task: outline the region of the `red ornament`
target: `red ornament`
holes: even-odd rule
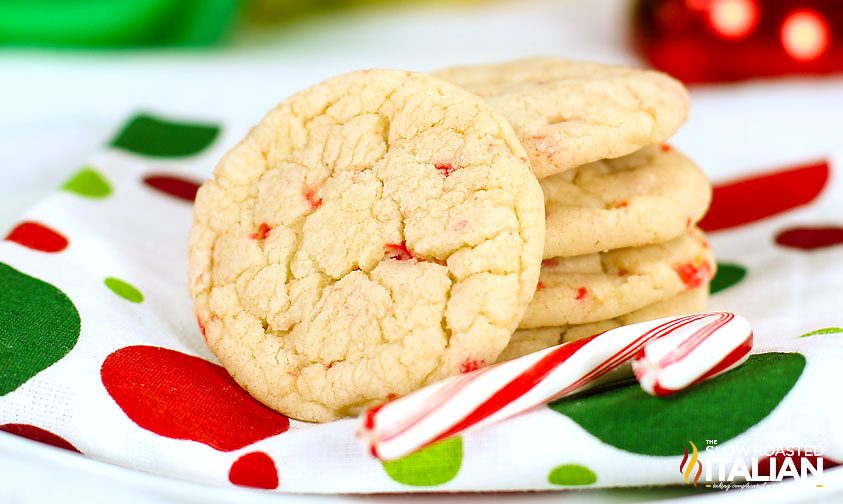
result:
[[[824,74],[843,71],[843,1],[831,0],[639,0],[635,10],[633,31],[636,43],[643,55],[656,67],[688,83],[726,81],[791,74]]]

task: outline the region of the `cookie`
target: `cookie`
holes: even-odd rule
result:
[[[537,290],[520,324],[520,328],[529,328],[583,324],[614,318],[708,283],[714,275],[716,265],[712,252],[700,230],[693,228],[668,242],[640,247],[613,250],[605,253],[544,260]]]
[[[294,95],[269,112],[219,163],[212,178],[198,191],[189,246],[190,286],[199,322],[210,348],[240,385],[271,408],[298,419],[322,422],[354,414],[390,397],[402,395],[440,378],[495,361],[507,344],[535,289],[543,250],[544,212],[541,191],[513,129],[499,114],[473,94],[427,75],[376,69],[338,76]]]
[[[690,159],[666,145],[646,147],[632,154],[611,160],[602,160],[542,179],[540,183],[544,193],[547,221],[544,256],[548,258],[574,256],[616,249],[664,242],[674,238],[699,221],[707,210],[711,200],[711,186],[703,173]]]
[[[478,94],[507,118],[516,130],[530,157],[534,173],[541,178],[601,159],[620,157],[646,146],[664,142],[685,122],[689,109],[689,96],[681,83],[665,74],[654,71],[551,58],[532,58],[498,64],[456,67],[439,71],[435,75]]]
[[[672,298],[654,303],[636,311],[611,319],[587,324],[555,327],[546,327],[531,329],[519,329],[513,335],[508,346],[500,355],[499,361],[510,360],[552,346],[586,337],[621,326],[666,317],[701,312],[705,310],[708,298],[708,284],[681,293]]]

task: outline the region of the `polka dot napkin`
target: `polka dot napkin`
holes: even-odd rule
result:
[[[207,350],[193,315],[186,285],[186,246],[193,196],[219,156],[233,141],[221,127],[140,115],[130,120],[108,144],[51,196],[22,217],[0,244],[0,430],[103,461],[171,477],[225,485],[231,484],[293,492],[369,492],[519,490],[670,484],[685,484],[680,469],[691,442],[701,450],[715,439],[720,449],[822,448],[825,470],[843,459],[843,415],[836,398],[843,358],[843,162],[813,158],[794,166],[764,166],[717,185],[712,210],[703,222],[721,261],[712,289],[712,308],[734,310],[749,318],[755,326],[755,353],[745,365],[716,379],[670,398],[651,398],[633,384],[586,397],[563,400],[504,423],[443,442],[389,464],[376,461],[355,439],[353,419],[318,426],[291,420],[261,405],[235,384]]]

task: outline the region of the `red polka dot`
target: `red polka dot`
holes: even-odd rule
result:
[[[804,250],[813,250],[843,244],[843,227],[794,227],[778,233],[775,240],[779,245],[791,248],[796,248]]]
[[[2,431],[48,445],[78,453],[82,452],[64,438],[42,428],[33,425],[9,423],[9,424],[0,425],[0,431]]]
[[[19,224],[7,235],[6,240],[12,241],[31,249],[43,252],[52,253],[62,251],[68,246],[68,240],[63,235],[52,229],[40,223],[31,221],[27,221]]]
[[[588,296],[588,289],[585,287],[578,287],[577,292],[576,297],[575,295],[576,300],[585,300]]]
[[[699,226],[707,231],[723,230],[751,223],[812,202],[821,193],[829,178],[829,166],[826,160],[818,163],[800,166],[716,186],[714,190],[711,208]]]
[[[194,181],[172,175],[157,174],[146,176],[143,180],[144,184],[160,192],[179,199],[192,202],[194,200],[200,184]]]
[[[274,489],[278,487],[279,482],[278,473],[274,462],[270,456],[263,452],[258,451],[245,454],[236,460],[232,465],[229,472],[229,481],[235,485],[263,489]]]
[[[234,381],[222,367],[199,358],[168,349],[150,346],[129,346],[113,352],[104,362],[101,369],[101,379],[108,393],[129,418],[141,427],[165,437],[197,441],[222,451],[232,451],[285,431],[290,427],[288,418],[271,410],[254,399]]]

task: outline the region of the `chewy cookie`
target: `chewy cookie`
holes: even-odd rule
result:
[[[532,58],[497,64],[456,67],[439,71],[435,75],[480,95],[510,121],[528,152],[534,173],[541,178],[598,160],[626,155],[649,145],[660,144],[672,135],[686,120],[689,109],[689,97],[683,84],[660,72],[552,58]]]
[[[699,221],[705,213],[711,201],[711,186],[704,174],[690,159],[666,145],[646,147],[632,154],[615,159],[598,161],[540,180],[545,199],[546,217],[545,258],[566,257],[663,242],[674,238]]]
[[[545,260],[542,265],[540,278],[535,296],[529,305],[519,328],[530,328],[585,324],[614,318],[708,283],[714,275],[716,267],[712,252],[700,230],[693,228],[668,242],[640,247],[613,250],[605,253]]]
[[[276,410],[300,420],[327,421],[354,414],[385,399],[407,393],[437,379],[495,361],[507,344],[535,289],[543,250],[544,216],[541,190],[510,124],[475,95],[432,77],[408,72],[373,70],[341,75],[296,94],[271,110],[243,141],[226,154],[197,195],[189,253],[190,287],[208,344],[232,376],[255,397]]]
[[[510,360],[552,346],[586,337],[618,327],[665,317],[701,312],[705,310],[708,298],[708,284],[681,293],[672,298],[654,303],[636,311],[611,319],[587,324],[555,327],[546,327],[531,329],[519,329],[513,335],[508,346],[501,354],[499,361]]]

